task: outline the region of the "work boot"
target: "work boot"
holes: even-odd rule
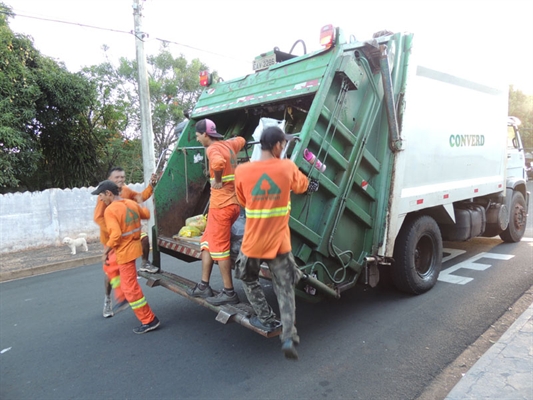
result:
[[[143,261],[140,268],[138,269],[141,271],[151,273],[157,273],[159,272],[159,268],[153,265],[147,260],[148,261]]]
[[[281,326],[281,322],[280,321],[273,318],[270,319],[264,323],[255,315],[249,319],[250,324],[255,327],[263,330],[267,332],[272,332],[274,331]]]
[[[141,334],[154,330],[158,328],[160,324],[160,322],[157,317],[153,317],[155,318],[151,322],[147,324],[143,324],[140,326],[133,329],[133,332],[137,334]]]
[[[284,354],[285,358],[293,360],[298,360],[298,354],[296,350],[295,344],[293,340],[294,339],[287,339],[283,342],[282,347],[282,351]]]
[[[207,299],[208,298],[213,296],[213,292],[210,286],[208,284],[205,289],[201,289],[197,283],[194,288],[190,289],[191,288],[187,289],[187,293],[189,296]]]
[[[104,302],[103,313],[103,317],[106,318],[113,317],[114,313],[113,312],[111,299],[107,297],[106,297]]]
[[[233,292],[233,294],[231,295],[227,294],[225,290],[221,290],[216,296],[206,298],[207,302],[212,305],[219,306],[227,304],[235,304],[239,303],[239,299],[237,293]]]

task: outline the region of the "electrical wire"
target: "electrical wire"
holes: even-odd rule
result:
[[[20,17],[33,19],[64,24],[73,25],[81,27],[106,31],[131,35],[133,35],[138,39],[142,41],[147,41],[141,37],[137,35],[132,31],[126,31],[110,28],[108,28],[91,25],[68,21],[60,20],[51,18],[31,16],[22,14],[15,12],[11,12],[0,10],[0,14],[2,14]],[[249,61],[214,52],[185,44],[166,39],[160,38],[155,38],[153,39],[164,43],[168,43],[180,46],[205,53],[210,54],[240,62],[251,63],[251,61]]]

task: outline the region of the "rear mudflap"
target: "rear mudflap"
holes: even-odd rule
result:
[[[236,322],[247,328],[268,338],[274,337],[281,334],[281,327],[271,332],[264,331],[251,325],[248,320],[253,314],[253,309],[249,303],[240,303],[233,305],[228,305],[216,306],[209,304],[205,299],[189,296],[186,289],[193,288],[196,283],[181,276],[169,272],[163,271],[154,274],[141,271],[138,271],[138,275],[146,279],[148,287],[162,286],[184,297],[217,313],[216,320],[224,324],[231,322]],[[219,292],[213,291],[215,295]]]

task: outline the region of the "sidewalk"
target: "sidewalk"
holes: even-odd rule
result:
[[[520,399],[533,400],[533,304],[526,310],[501,337],[468,371],[448,394],[445,400],[474,399],[515,400]],[[71,255],[68,246],[51,247],[5,254],[0,255],[0,282],[35,275],[87,265],[101,263],[102,245],[98,242],[88,243],[89,252],[78,251],[76,255]]]
[[[36,249],[0,254],[0,282],[15,279],[78,267],[85,265],[89,265],[101,262],[103,247],[101,242],[88,242],[88,252],[83,251],[81,248],[77,248],[77,252],[74,256],[70,254],[70,249],[67,245],[59,246],[53,246]]]
[[[473,399],[510,399],[514,400],[520,399],[529,400],[533,399],[533,304],[526,310],[500,338],[468,371],[446,397],[446,400]]]

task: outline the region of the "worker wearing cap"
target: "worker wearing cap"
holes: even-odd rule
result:
[[[235,264],[235,277],[242,280],[245,293],[256,314],[249,319],[250,324],[263,330],[270,332],[278,328],[279,323],[274,312],[266,300],[265,295],[258,280],[261,263],[265,262],[270,269],[273,286],[279,305],[282,329],[281,338],[283,352],[286,358],[297,359],[298,355],[295,346],[300,342],[295,325],[295,297],[294,286],[302,276],[291,252],[291,239],[289,221],[291,204],[290,199],[290,191],[298,194],[306,192],[309,186],[313,186],[311,192],[319,188],[317,180],[310,185],[308,179],[290,159],[281,159],[282,152],[291,136],[286,134],[277,126],[264,128],[260,139],[261,155],[258,161],[241,164],[235,171],[235,183],[237,199],[245,209],[246,217],[245,230],[240,252]]]
[[[91,194],[98,195],[100,201],[106,204],[104,215],[105,225],[107,229],[109,238],[104,249],[103,261],[106,262],[109,258],[116,257],[116,269],[107,271],[110,275],[111,280],[118,277],[120,281],[120,291],[115,290],[115,295],[123,293],[125,299],[143,325],[133,329],[134,333],[141,334],[155,329],[161,324],[152,311],[145,298],[137,280],[137,273],[135,263],[136,259],[142,254],[141,238],[141,219],[147,219],[151,216],[149,210],[140,206],[136,201],[121,198],[119,194],[120,189],[114,182],[107,180],[100,183]]]
[[[227,140],[222,140],[223,136],[217,132],[214,122],[208,119],[203,119],[196,123],[196,138],[206,149],[206,155],[209,162],[209,170],[211,187],[209,208],[206,228],[201,240],[202,258],[202,280],[193,288],[188,290],[188,294],[194,297],[205,298],[207,302],[214,305],[235,304],[240,301],[234,290],[231,271],[230,249],[231,227],[237,219],[240,213],[240,206],[235,195],[234,178],[234,172],[237,165],[237,154],[245,145],[245,138],[237,137]],[[218,262],[224,287],[215,297],[209,283],[214,261]]]
[[[113,167],[109,172],[108,179],[116,184],[119,188],[121,197],[123,198],[137,201],[139,204],[147,200],[153,193],[153,189],[157,183],[157,176],[153,174],[147,187],[140,193],[136,192],[125,185],[125,172],[123,168],[119,167]],[[116,313],[122,311],[123,307],[121,308],[117,303],[114,308],[112,307],[111,294],[112,289],[120,291],[119,284],[119,280],[117,277],[112,281],[109,276],[108,269],[116,270],[115,261],[115,257],[112,255],[103,266],[105,280],[104,284],[105,292],[103,315],[106,318],[111,317]],[[104,213],[107,206],[104,202],[97,201],[94,212],[94,221],[100,226],[100,240],[104,247],[109,239],[109,237],[104,218]],[[141,232],[142,258],[141,265],[139,269],[146,272],[155,273],[159,271],[158,267],[152,265],[149,260],[150,247],[148,235],[143,231]],[[115,298],[121,298],[120,294],[115,293]]]

